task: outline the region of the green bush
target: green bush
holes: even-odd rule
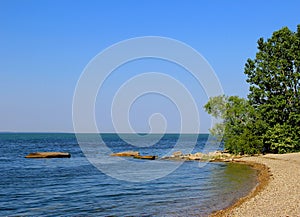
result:
[[[265,144],[269,147],[270,151],[274,153],[281,153],[279,154],[291,152],[299,150],[299,140],[295,134],[295,132],[293,128],[289,125],[285,124],[281,125],[277,123],[274,127],[269,129],[264,136],[264,140]]]

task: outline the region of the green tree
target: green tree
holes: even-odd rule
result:
[[[233,96],[229,97],[221,96],[211,98],[205,106],[206,111],[213,116],[217,118],[221,118],[225,121],[216,125],[211,131],[212,134],[220,136],[222,134],[226,149],[233,153],[243,153],[252,154],[261,152],[262,150],[277,153],[283,153],[296,151],[300,151],[300,25],[298,25],[297,32],[292,32],[286,27],[274,32],[271,38],[265,40],[261,37],[258,41],[258,51],[254,59],[248,59],[246,64],[244,73],[248,76],[247,82],[250,84],[250,92],[248,96],[248,100]]]
[[[285,123],[283,124],[277,124],[272,128],[268,129],[265,135],[264,134],[265,140],[265,142],[268,146],[271,152],[276,153],[284,153],[296,151],[298,150],[297,146],[298,146],[297,142],[298,142],[296,138],[299,131],[295,131],[291,126]]]
[[[248,97],[251,105],[255,108],[257,113],[264,114],[262,116],[268,127],[261,132],[264,136],[264,142],[267,148],[273,152],[287,152],[299,150],[300,146],[299,133],[300,115],[300,25],[298,25],[297,32],[293,32],[286,27],[274,32],[271,38],[265,40],[261,37],[258,41],[258,51],[254,60],[248,59],[245,68],[245,73],[248,77],[247,81],[250,85],[250,93]],[[281,148],[274,148],[274,146],[279,147]]]
[[[234,96],[228,97],[224,96],[211,97],[208,102],[204,107],[207,112],[216,118],[220,118],[223,119],[223,122],[217,124],[210,130],[211,134],[212,134],[218,138],[222,138],[225,144],[225,149],[232,153],[238,154],[241,153],[251,154],[260,153],[262,149],[263,139],[259,133],[263,125],[263,122],[259,120],[259,118],[255,112],[254,108],[250,104],[248,100]]]

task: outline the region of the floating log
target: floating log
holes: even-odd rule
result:
[[[31,153],[26,156],[25,158],[70,158],[71,156],[71,154],[70,153],[62,152],[34,152],[36,153]]]

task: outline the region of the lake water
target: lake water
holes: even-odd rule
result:
[[[256,172],[246,165],[227,163],[202,163],[190,161],[185,162],[171,173],[158,179],[144,182],[129,182],[113,178],[93,166],[84,155],[78,143],[74,134],[55,134],[1,133],[0,138],[0,216],[129,216],[206,216],[210,213],[228,206],[242,196],[246,195],[256,184]],[[134,147],[125,142],[115,134],[105,134],[101,136],[107,147],[113,151],[137,150],[144,154],[153,154],[161,157],[173,149],[179,135],[174,134],[164,135],[155,145],[148,147],[144,146]],[[28,159],[24,158],[28,153],[39,151],[59,151],[71,153],[71,158],[49,159]],[[202,151],[209,135],[199,135],[195,146],[192,152]],[[108,165],[118,158],[110,157]],[[186,141],[188,145],[189,140],[187,135]],[[145,160],[135,160],[141,163]],[[143,139],[143,143],[148,142]],[[177,162],[168,162],[172,164]]]

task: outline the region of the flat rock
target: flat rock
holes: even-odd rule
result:
[[[145,156],[142,156],[138,155],[133,157],[139,159],[151,160],[155,160],[156,158],[156,156],[149,155]]]
[[[36,153],[31,153],[26,156],[25,158],[70,158],[71,156],[71,154],[70,153],[62,152],[34,152]]]
[[[173,157],[178,157],[183,156],[183,153],[181,151],[177,151],[175,152],[170,156]]]
[[[139,152],[135,151],[126,151],[124,152],[120,152],[111,154],[111,156],[126,157],[131,157],[140,156]]]

